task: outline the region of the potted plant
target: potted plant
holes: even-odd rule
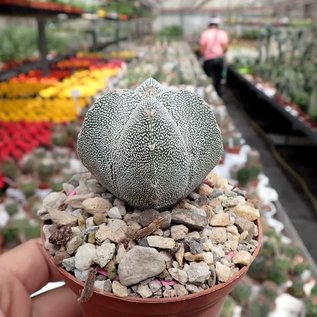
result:
[[[52,193],[45,198],[38,214],[44,221],[42,235],[49,260],[55,263],[69,287],[77,294],[81,293],[79,300],[86,316],[219,316],[226,297],[246,273],[249,266],[259,251],[262,237],[258,211],[222,177],[210,172],[218,162],[223,152],[220,131],[210,107],[194,93],[184,90],[170,92],[153,79],[148,79],[135,90],[119,90],[111,91],[102,97],[89,109],[78,137],[78,155],[89,172],[76,176],[68,183],[63,184],[63,192]]]

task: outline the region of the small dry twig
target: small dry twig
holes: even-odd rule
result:
[[[134,232],[128,233],[128,238],[132,240],[138,240],[143,238],[151,234],[160,228],[160,227],[166,220],[166,218],[164,217],[159,217],[153,221],[147,226]]]
[[[91,297],[94,291],[94,283],[96,279],[96,275],[97,271],[96,268],[91,268],[88,273],[88,276],[83,289],[82,290],[80,297],[78,299],[79,302],[84,303],[82,302],[87,302]]]

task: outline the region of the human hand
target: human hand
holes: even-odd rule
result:
[[[59,273],[47,260],[44,254],[44,249],[40,239],[35,239],[27,242],[0,256],[0,317],[81,317],[82,315],[75,294],[65,286],[59,288],[42,294],[30,299],[30,295],[43,287],[49,282],[62,280]]]

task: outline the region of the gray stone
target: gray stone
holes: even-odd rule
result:
[[[225,227],[229,225],[230,223],[229,214],[227,213],[218,213],[220,214],[216,214],[210,219],[209,224],[212,226],[218,226]]]
[[[162,230],[166,230],[170,228],[171,224],[171,212],[169,211],[162,211],[164,212],[160,212],[160,217],[164,217],[164,220],[160,227]]]
[[[165,291],[163,293],[163,297],[165,298],[176,297],[177,295],[175,290],[173,289],[165,289]]]
[[[189,246],[191,254],[198,254],[202,252],[203,251],[203,247],[201,243],[197,242],[196,240],[191,237],[186,237],[184,240],[184,242]]]
[[[143,298],[148,298],[152,296],[152,292],[148,285],[144,285],[140,284],[138,287],[136,292]]]
[[[104,241],[107,239],[114,242],[118,243],[122,240],[125,239],[127,230],[127,225],[124,220],[114,219],[109,219],[108,224],[103,224],[101,225],[96,233],[96,239],[99,243]]]
[[[121,200],[117,198],[115,198],[113,205],[117,207],[121,206],[125,206],[125,203]]]
[[[128,295],[128,291],[127,287],[123,285],[119,282],[117,281],[113,281],[112,284],[112,291],[115,296],[122,297],[127,297]]]
[[[60,192],[52,192],[43,199],[43,203],[42,204],[43,208],[48,209],[46,210],[54,209],[58,209],[65,201],[67,197],[64,193]]]
[[[134,246],[131,250],[130,249],[122,260],[118,267],[118,272],[120,280],[123,285],[129,286],[137,283],[143,280],[157,275],[163,272],[165,268],[165,263],[164,258],[156,249],[145,247],[138,246]]]
[[[242,201],[243,197],[239,196],[237,197],[226,197],[222,202],[222,206],[225,208],[237,206]]]
[[[207,197],[211,195],[213,191],[213,187],[212,189],[209,185],[205,184],[203,184],[199,187],[198,194],[203,197],[205,197],[203,196]]]
[[[217,228],[213,228],[212,233],[210,237],[213,243],[218,244],[218,243],[223,244],[227,239],[227,233],[225,228],[221,227],[215,227]]]
[[[100,194],[106,191],[106,189],[95,179],[90,179],[86,181],[86,185],[89,191],[92,192],[97,193],[95,194]]]
[[[205,212],[203,211],[205,215],[205,216],[201,215],[200,213],[195,210],[181,209],[174,209],[172,212],[172,222],[176,224],[182,224],[191,229],[197,230],[201,230],[208,225],[208,219]]]
[[[107,216],[110,218],[117,219],[121,219],[122,217],[122,216],[118,207],[112,207],[108,212]]]
[[[227,266],[221,263],[222,262],[217,262],[216,265],[216,269],[215,269],[218,280],[222,282],[227,282],[230,278],[232,275],[231,269]]]
[[[225,242],[224,247],[229,250],[233,251],[237,250],[239,242],[238,240],[229,240]]]
[[[120,244],[117,248],[117,254],[115,258],[116,262],[117,263],[119,264],[125,256],[127,252],[123,244]]]
[[[215,257],[219,257],[221,258],[225,256],[224,248],[223,245],[214,245],[212,249],[213,254],[214,252]]]
[[[192,293],[197,293],[203,290],[203,289],[193,284],[186,284],[186,289],[187,289],[189,293],[194,294]]]
[[[126,214],[126,208],[123,204],[123,206],[119,205],[121,206],[116,206],[118,209],[122,217],[124,217]]]
[[[68,206],[69,205],[75,209],[78,208],[82,208],[83,206],[82,204],[84,200],[90,198],[94,197],[94,193],[88,193],[84,194],[79,194],[71,196],[68,196],[65,202]]]
[[[260,216],[259,210],[246,204],[242,205],[239,205],[232,209],[232,210],[237,217],[241,217],[251,221],[253,221],[259,218]]]
[[[238,228],[234,225],[230,225],[232,226],[228,226],[226,229],[227,233],[229,233],[233,235],[234,236],[240,237],[239,236]]]
[[[184,244],[182,243],[180,243],[178,248],[175,254],[175,258],[180,267],[184,266],[183,265],[183,261],[185,252]]]
[[[96,280],[94,283],[94,287],[98,289],[99,290],[104,291],[105,283],[106,281],[105,280],[99,281],[101,280]]]
[[[162,249],[173,249],[175,246],[175,242],[173,239],[169,238],[162,237],[158,236],[148,236],[147,239],[149,246]]]
[[[149,284],[150,290],[153,292],[151,293],[155,293],[162,288],[162,286],[160,282],[161,281],[155,280],[154,280],[150,282]]]
[[[76,269],[81,270],[88,270],[95,261],[96,257],[96,249],[95,245],[87,243],[85,244],[80,246],[77,250],[75,257],[75,265]]]
[[[93,222],[94,220],[95,225],[100,225],[105,223],[106,221],[106,217],[104,213],[100,213],[99,212],[95,213],[93,217]]]
[[[82,232],[81,228],[78,226],[74,226],[76,227],[71,227],[72,233],[73,238],[75,236],[80,236]]]
[[[214,262],[213,253],[211,252],[203,252],[204,262],[205,262],[209,265],[213,264]]]
[[[171,238],[175,240],[175,241],[184,239],[189,230],[186,226],[182,225],[175,225],[170,228],[171,236]]]
[[[83,240],[78,236],[74,236],[72,239],[67,242],[66,247],[66,251],[70,254],[71,254],[75,253],[78,248],[79,247],[83,244]]]
[[[142,238],[138,240],[138,245],[145,247],[149,247],[149,245],[146,237]]]
[[[157,210],[153,209],[148,209],[143,211],[142,211],[141,215],[139,219],[139,223],[144,227],[148,226],[149,224],[155,220],[160,217],[160,213]]]
[[[71,258],[67,258],[62,261],[62,264],[67,271],[73,271],[75,268],[75,257],[69,257]]]
[[[95,225],[93,218],[94,217],[88,217],[86,220],[86,228],[92,227],[96,226]]]
[[[50,218],[53,222],[55,224],[60,226],[62,225],[66,225],[75,226],[77,223],[77,217],[72,216],[71,214],[65,211],[63,211],[55,209],[50,209],[49,212]]]
[[[171,230],[168,229],[164,231],[163,234],[164,237],[170,237],[171,235]]]
[[[54,262],[55,262],[57,266],[61,266],[62,265],[62,261],[65,259],[70,257],[70,256],[65,250],[61,248],[61,249],[56,252],[54,256]]]
[[[240,251],[236,253],[233,258],[233,263],[243,265],[249,265],[252,261],[252,256],[249,252],[245,251]]]
[[[104,241],[101,246],[97,247],[96,254],[96,258],[95,262],[101,266],[99,267],[103,267],[106,266],[108,262],[112,259],[115,252],[116,248],[115,244]]]
[[[188,294],[188,292],[186,288],[184,288],[186,287],[180,284],[176,284],[173,286],[175,291],[176,291],[177,296],[184,296]]]
[[[254,234],[256,230],[256,225],[251,221],[241,217],[236,217],[235,222],[235,224],[240,233],[244,231],[246,231],[249,233]]]
[[[82,205],[85,211],[93,215],[98,212],[99,213],[106,213],[111,209],[112,205],[110,201],[101,197],[93,197],[95,198],[91,198],[85,199],[82,203]]]
[[[110,279],[106,279],[108,280],[105,280],[104,287],[104,291],[107,292],[111,292],[112,290],[112,283]]]
[[[199,284],[203,283],[209,278],[211,273],[208,266],[205,262],[191,262],[189,265],[189,267],[185,269],[186,272],[188,276],[188,281],[191,283],[195,284]]]
[[[191,232],[186,235],[186,238],[190,238],[194,239],[198,241],[200,238],[201,237],[198,231],[193,231]]]
[[[172,277],[174,279],[183,285],[187,283],[188,279],[187,273],[183,270],[182,270],[175,268],[169,268],[168,271]]]
[[[63,190],[66,194],[68,196],[75,188],[74,186],[68,183],[63,183],[62,188],[63,186]]]
[[[159,229],[156,230],[156,231],[151,234],[158,236],[163,236],[163,230]]]
[[[75,277],[81,281],[86,281],[88,276],[89,270],[81,270],[75,269],[74,272]]]

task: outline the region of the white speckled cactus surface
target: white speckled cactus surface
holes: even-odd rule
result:
[[[87,168],[109,191],[135,208],[144,209],[150,208],[163,209],[172,205],[196,188],[219,161],[223,151],[220,131],[213,113],[207,104],[195,94],[186,90],[167,90],[151,77],[145,81],[135,90],[118,90],[110,91],[102,97],[89,109],[80,132],[78,140],[78,154],[83,163]]]

